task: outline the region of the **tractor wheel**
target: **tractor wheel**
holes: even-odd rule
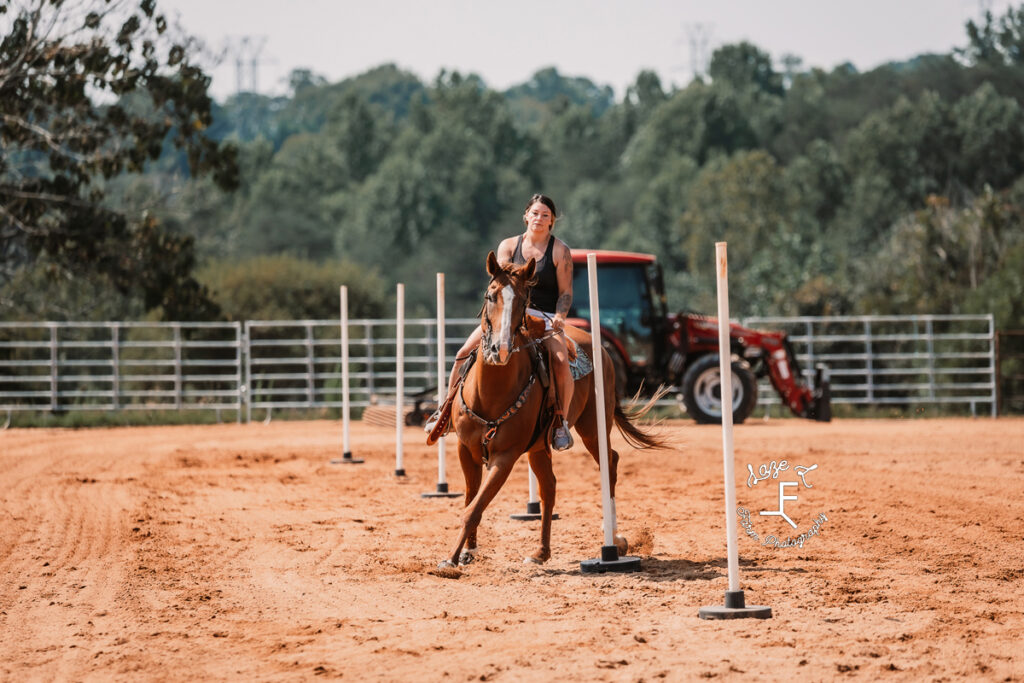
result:
[[[722,418],[721,383],[718,354],[709,354],[701,357],[686,370],[683,379],[683,401],[688,413],[700,424],[721,424]],[[757,397],[756,377],[746,364],[735,360],[732,364],[733,418],[734,424],[741,424],[753,411],[756,405]]]

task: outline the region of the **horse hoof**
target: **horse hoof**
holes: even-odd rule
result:
[[[445,560],[437,564],[437,569],[451,569],[457,567],[451,560]]]
[[[618,552],[620,556],[624,556],[628,554],[629,546],[628,542],[626,538],[620,535],[616,535],[614,538],[614,543],[617,548]]]
[[[459,561],[459,565],[467,565],[471,563],[475,560],[476,554],[475,550],[465,550],[460,554]]]
[[[523,559],[524,564],[534,564],[539,565],[543,564],[543,561],[537,558],[530,556]]]

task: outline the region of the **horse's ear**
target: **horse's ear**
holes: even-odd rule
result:
[[[531,280],[534,276],[536,269],[536,262],[535,258],[530,258],[529,260],[522,270],[523,276],[525,280]]]
[[[488,273],[493,279],[501,270],[494,251],[490,251],[487,257],[486,264]]]

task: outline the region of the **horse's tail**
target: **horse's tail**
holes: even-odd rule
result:
[[[624,409],[617,399],[614,411],[614,421],[627,443],[636,449],[667,448],[669,444],[666,439],[661,436],[642,429],[635,423],[650,411],[656,403],[668,393],[668,388],[662,385],[644,405],[637,407],[637,394],[630,403],[629,407]]]

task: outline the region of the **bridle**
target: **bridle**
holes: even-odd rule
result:
[[[535,345],[537,340],[530,340],[527,330],[526,323],[527,310],[530,303],[530,294],[528,289],[525,296],[525,301],[519,321],[513,328],[521,337],[527,341],[519,345],[513,345],[509,352],[510,354],[531,346]],[[479,317],[483,319],[482,326],[483,330],[482,339],[482,343],[486,349],[492,345],[493,326],[489,316],[484,315],[487,305],[486,297],[480,309]],[[487,289],[494,283],[496,277],[492,276],[488,284]],[[513,333],[513,342],[515,337]]]
[[[489,443],[495,438],[498,427],[516,414],[526,402],[537,379],[537,372],[531,372],[527,383],[513,403],[497,419],[489,420],[478,414],[469,407],[463,395],[464,382],[459,385],[459,396],[462,409],[470,418],[485,428],[481,442],[483,459],[486,464],[489,458]],[[535,348],[546,339],[557,334],[554,330],[538,339],[530,338],[526,323],[527,310],[530,302],[529,289],[518,324],[514,328],[525,341],[510,348],[510,354],[529,348]],[[490,317],[484,315],[487,304],[486,299],[481,307],[480,316],[483,320],[482,345],[490,346],[493,333],[493,326],[490,321]],[[488,285],[488,291],[496,278],[493,275]],[[479,362],[486,362],[481,357]]]

